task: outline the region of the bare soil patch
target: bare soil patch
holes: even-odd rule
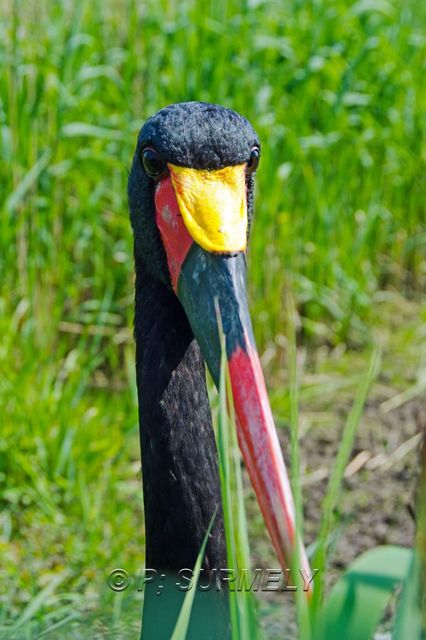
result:
[[[330,587],[356,557],[375,546],[389,544],[413,546],[415,532],[415,496],[419,465],[418,459],[422,434],[426,428],[426,400],[418,397],[389,411],[385,402],[375,398],[367,403],[355,440],[342,489],[342,493],[327,577],[327,583]],[[310,429],[301,441],[301,454],[304,509],[305,539],[307,546],[314,541],[321,517],[321,507],[329,476],[338,447],[345,418],[350,407],[343,404],[335,408],[336,426],[332,428],[326,424]],[[292,595],[285,592],[258,592],[263,615],[263,625],[268,639],[277,638],[292,640],[297,638]],[[255,536],[251,544],[255,567],[276,567],[277,563],[270,545]],[[285,458],[290,447],[288,430],[279,430],[280,438]],[[250,500],[249,518],[254,507]]]

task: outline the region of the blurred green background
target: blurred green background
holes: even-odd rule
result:
[[[123,617],[123,602],[106,588],[106,572],[118,565],[136,573],[143,565],[143,522],[132,332],[133,273],[131,236],[126,199],[126,181],[138,130],[146,118],[167,103],[188,100],[216,102],[240,111],[251,120],[262,140],[262,158],[257,177],[256,213],[250,249],[249,279],[254,328],[271,392],[273,408],[285,428],[287,409],[284,295],[290,289],[298,311],[298,339],[315,373],[330,365],[337,377],[331,393],[350,392],[359,380],[377,336],[391,335],[385,358],[388,384],[398,392],[425,382],[419,344],[424,343],[426,262],[425,191],[425,9],[420,3],[394,0],[320,1],[229,0],[168,2],[164,0],[20,1],[4,0],[0,9],[0,638],[77,637],[82,624],[89,625],[92,638],[116,637],[107,634]],[[140,596],[135,589],[126,629],[138,629]],[[326,393],[319,381],[314,395]],[[309,412],[309,395],[302,409]]]

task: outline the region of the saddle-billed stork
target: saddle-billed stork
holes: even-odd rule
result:
[[[226,343],[226,352],[236,413],[239,446],[281,566],[288,565],[295,541],[294,505],[253,336],[246,298],[246,250],[253,210],[254,176],[261,156],[258,136],[247,119],[229,109],[208,103],[188,102],[169,105],[148,119],[140,131],[128,182],[129,207],[134,236],[135,282],[135,336],[146,541],[146,567],[157,570],[160,581],[144,595],[143,638],[170,638],[181,600],[161,592],[162,580],[174,582],[180,569],[193,568],[213,513],[218,510],[208,541],[203,564],[204,574],[227,566],[217,454],[206,385],[204,362],[218,386],[221,352],[217,313],[219,307]],[[196,600],[189,637],[206,638],[229,638],[229,628],[223,594],[218,605],[211,598],[205,607]],[[308,567],[303,551],[302,566]]]

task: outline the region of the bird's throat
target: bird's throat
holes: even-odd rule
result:
[[[218,511],[207,547],[203,568],[206,576],[214,568],[219,569],[226,566],[226,556],[216,448],[206,387],[204,364],[200,352],[180,303],[172,292],[141,270],[137,271],[135,324],[136,358],[146,533],[146,566],[158,571],[171,572],[194,566],[211,518],[217,507]]]

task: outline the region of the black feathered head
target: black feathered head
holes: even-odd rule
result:
[[[246,118],[231,110],[218,105],[199,102],[188,102],[167,106],[148,119],[139,134],[128,184],[129,207],[134,234],[136,269],[141,263],[148,272],[168,286],[175,285],[178,275],[171,271],[174,258],[165,246],[165,236],[161,229],[161,215],[156,208],[156,194],[171,181],[173,189],[168,191],[166,200],[177,200],[176,214],[184,217],[183,235],[187,231],[193,239],[212,252],[224,254],[244,250],[241,235],[244,227],[247,238],[253,211],[253,175],[257,167],[260,155],[260,144],[256,133]],[[172,211],[174,202],[162,203]],[[219,203],[210,201],[219,195]],[[237,226],[240,238],[236,240]],[[183,193],[189,194],[190,203]],[[217,212],[217,204],[223,210]]]

